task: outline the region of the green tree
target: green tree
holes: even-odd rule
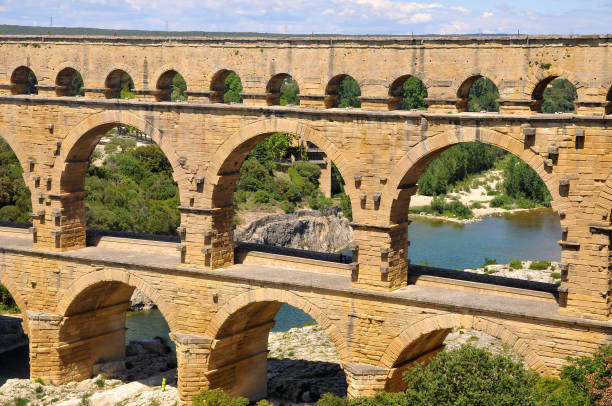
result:
[[[417,109],[422,110],[427,110],[427,105],[424,100],[427,96],[427,89],[421,80],[413,76],[411,76],[403,83],[400,95],[401,99],[399,104],[398,109],[403,110]]]
[[[27,75],[26,82],[24,88],[24,93],[27,94],[38,94],[37,83],[38,85],[37,79],[33,72],[30,70]]]
[[[552,80],[543,93],[543,100],[541,110],[544,113],[567,112],[575,112],[576,110],[574,102],[577,98],[577,93],[576,89],[571,82],[563,78],[557,78]]]
[[[551,202],[552,198],[546,186],[538,174],[526,163],[513,155],[511,155],[508,159],[504,168],[504,180],[503,187],[506,194],[515,199],[526,199],[533,202],[538,205],[544,205],[548,206]]]
[[[456,145],[441,153],[425,170],[418,181],[419,189],[419,193],[430,196],[444,194],[448,192],[451,186],[472,174],[479,173],[485,170],[491,169],[507,153],[500,148],[477,142],[469,142]]]
[[[438,406],[449,405],[488,405],[511,406],[518,405],[527,406],[536,404],[533,389],[539,377],[535,372],[526,370],[521,362],[517,362],[501,355],[494,355],[487,350],[468,345],[464,345],[458,349],[438,353],[429,364],[420,363],[404,372],[404,381],[409,385],[406,394],[407,403],[411,405],[434,405]]]
[[[499,92],[496,86],[492,81],[485,77],[481,77],[474,82],[471,87],[469,92],[468,111],[475,112],[485,111],[494,112],[499,112],[499,105],[497,101],[499,98]]]
[[[123,74],[120,78],[120,88],[121,86],[120,97],[122,99],[131,99],[135,97],[134,93],[132,91],[134,88],[134,84],[132,79],[129,74],[125,73],[123,73]]]
[[[300,105],[299,94],[299,89],[298,84],[292,77],[288,76],[283,81],[281,85],[280,90],[281,95],[279,104],[282,106],[287,105]]]
[[[23,169],[16,156],[6,141],[0,138],[0,220],[25,222],[29,221],[29,214],[31,211],[31,197],[29,189],[26,186],[23,177]]]
[[[84,88],[84,83],[81,74],[77,71],[75,71],[70,84],[70,88],[68,94],[70,96],[83,96],[85,95]]]
[[[341,82],[339,87],[338,94],[338,107],[343,108],[347,107],[360,108],[361,106],[361,102],[358,96],[361,96],[361,92],[360,87],[356,80],[351,77],[347,75]]]
[[[187,90],[187,86],[183,76],[177,73],[172,80],[171,87],[171,101],[175,102],[176,101],[187,101],[188,97],[186,92]]]
[[[224,87],[224,103],[230,104],[231,103],[242,103],[243,101],[241,94],[243,89],[241,81],[239,77],[232,71],[225,80]]]

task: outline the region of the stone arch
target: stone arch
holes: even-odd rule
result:
[[[297,83],[298,87],[298,100],[299,98],[299,84],[293,76],[288,73],[279,73],[272,76],[268,82],[266,86],[267,100],[268,105],[280,105],[281,88],[282,84],[287,78],[291,78]]]
[[[113,67],[105,77],[104,82],[105,94],[106,98],[118,98],[121,91],[120,83],[121,77],[125,74],[129,75],[135,86],[134,76],[130,72],[130,68],[122,64],[121,66],[117,66]]]
[[[525,148],[525,144],[519,140],[520,135],[503,134],[484,128],[473,126],[458,126],[457,128],[433,136],[422,141],[411,147],[407,154],[393,167],[389,180],[382,193],[379,215],[379,220],[385,224],[390,221],[397,222],[404,218],[408,208],[407,199],[416,192],[416,182],[428,164],[436,158],[441,152],[454,145],[466,142],[481,142],[498,147],[518,157],[532,167],[545,183],[553,199],[552,205],[554,209],[561,199],[558,183],[554,174],[545,168],[541,156],[530,150]]]
[[[338,103],[338,94],[339,88],[343,80],[348,77],[352,77],[358,84],[360,88],[360,92],[364,84],[358,81],[354,76],[347,73],[342,73],[334,76],[330,79],[326,85],[325,90],[325,98],[324,102],[325,104],[325,108],[332,108],[337,107]]]
[[[511,347],[523,357],[530,368],[546,376],[551,376],[555,374],[531,347],[529,341],[516,335],[502,324],[487,318],[470,315],[446,314],[432,316],[412,324],[401,332],[386,348],[379,361],[380,366],[391,369],[397,366],[398,362],[411,360],[401,360],[404,351],[417,343],[420,338],[425,337],[435,332],[457,328],[472,329],[486,333],[498,339],[503,343]],[[441,344],[446,335],[442,336],[439,344]],[[388,378],[394,373],[392,369]]]
[[[283,289],[265,288],[259,288],[248,291],[230,299],[227,304],[220,309],[212,319],[208,325],[206,335],[213,338],[218,336],[224,325],[233,316],[242,309],[249,305],[258,303],[273,302],[285,303],[303,311],[312,317],[325,331],[333,341],[340,355],[341,360],[348,360],[348,349],[343,335],[333,322],[325,315],[321,309],[306,299],[301,297],[294,293]]]
[[[239,170],[245,157],[254,146],[270,134],[280,132],[295,134],[303,140],[311,142],[321,149],[336,166],[345,180],[351,179],[353,173],[357,172],[354,168],[359,163],[353,163],[343,155],[341,151],[319,131],[295,119],[275,118],[268,118],[251,123],[242,128],[239,133],[229,137],[215,152],[205,175],[206,183],[204,187],[204,200],[209,203],[211,208],[224,206],[227,202],[219,203],[223,200],[217,195],[222,194],[226,187],[231,187],[233,192],[233,183],[227,182],[223,185],[223,175],[234,174]],[[347,195],[351,198],[354,218],[357,217],[359,204],[356,191],[352,182],[347,181],[345,186]],[[232,182],[238,179],[234,177]]]
[[[31,68],[25,65],[21,65],[13,70],[10,80],[11,86],[11,92],[13,95],[20,94],[33,94],[31,93],[25,93],[25,86],[27,82],[28,77],[30,73],[33,75],[35,80],[38,80],[35,74]]]
[[[16,156],[23,170],[23,175],[24,181],[27,187],[31,187],[30,186],[31,179],[27,176],[28,173],[26,163],[28,158],[32,158],[36,159],[36,156],[30,156],[26,155],[27,150],[22,148],[20,143],[16,134],[12,132],[0,132],[0,136],[9,146]]]
[[[75,280],[66,290],[60,299],[56,307],[55,313],[60,315],[65,316],[70,307],[81,294],[91,287],[109,282],[118,282],[140,290],[155,303],[170,327],[171,331],[175,331],[176,321],[174,317],[176,313],[173,305],[167,301],[160,293],[144,280],[133,273],[115,269],[107,269],[91,272]]]
[[[582,99],[581,92],[584,87],[582,82],[578,81],[573,71],[566,70],[558,67],[553,64],[547,69],[540,68],[530,74],[527,81],[526,88],[529,91],[528,96],[532,101],[531,109],[535,111],[540,111],[544,91],[547,85],[555,79],[560,78],[566,79],[575,87],[578,94],[578,100]]]
[[[91,115],[74,126],[62,143],[61,151],[55,162],[55,178],[60,180],[60,187],[64,191],[63,177],[70,162],[87,160],[89,155],[104,133],[114,127],[121,124],[135,127],[142,131],[160,147],[172,165],[173,171],[173,177],[179,186],[179,195],[181,186],[186,179],[186,173],[179,163],[179,159],[174,150],[171,140],[163,135],[160,130],[155,127],[146,119],[127,111],[107,111]]]
[[[479,73],[477,74],[473,74],[467,78],[457,87],[457,91],[456,96],[458,99],[457,104],[457,108],[459,112],[467,111],[468,109],[469,94],[472,87],[477,80],[484,78],[490,81],[495,86],[499,94],[499,88],[496,82],[489,77],[485,75]]]
[[[609,84],[609,89],[606,96],[605,101],[605,110],[604,114],[608,115],[612,113],[612,83]]]
[[[591,223],[608,226],[612,223],[612,202],[610,198],[612,195],[612,174],[610,174],[598,190],[596,195],[594,198],[594,210]]]
[[[63,63],[58,69],[54,77],[54,82],[56,94],[58,96],[70,96],[71,89],[70,84],[74,75],[79,74],[83,81],[83,89],[87,88],[86,79],[83,75],[79,65],[70,63]]]
[[[156,93],[156,101],[169,101],[170,94],[168,93],[168,89],[170,86],[172,80],[177,73],[183,77],[187,85],[189,91],[189,87],[192,83],[192,78],[187,76],[185,72],[189,72],[191,71],[182,65],[172,64],[166,64],[159,68],[152,77],[155,85],[154,89]]]
[[[415,75],[411,74],[405,74],[398,77],[393,81],[389,87],[388,96],[389,94],[389,110],[395,110],[399,108],[400,100],[401,96],[402,88],[405,82],[411,78],[414,78],[418,80],[422,83],[426,90],[426,98],[427,96],[427,90],[429,86],[419,77]]]
[[[21,291],[17,285],[9,275],[5,272],[0,274],[0,284],[6,287],[9,292],[15,301],[20,310],[23,320],[24,333],[28,334],[27,323],[27,309],[28,311],[27,303],[27,299],[22,295]]]
[[[225,82],[229,75],[233,73],[240,78],[236,70],[223,68],[219,70],[212,75],[210,82],[210,103],[224,103],[225,87]]]

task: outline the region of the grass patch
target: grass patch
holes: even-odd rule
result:
[[[509,264],[510,269],[522,269],[523,266],[521,261],[517,259],[513,259],[515,260],[511,260]]]
[[[549,268],[551,264],[551,262],[549,261],[534,261],[530,264],[529,269],[532,270],[545,270]]]

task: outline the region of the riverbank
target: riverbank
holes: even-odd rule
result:
[[[409,218],[421,218],[444,221],[459,224],[468,224],[480,221],[487,216],[499,216],[523,212],[531,212],[541,210],[547,208],[539,207],[528,209],[517,208],[515,209],[510,209],[487,207],[488,208],[472,209],[473,217],[468,219],[461,219],[454,217],[429,214],[424,212],[418,213],[412,212],[409,214]]]

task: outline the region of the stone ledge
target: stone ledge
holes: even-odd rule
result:
[[[213,271],[182,266],[178,262],[175,257],[145,253],[139,253],[90,247],[72,251],[60,252],[45,251],[32,248],[32,242],[25,239],[0,236],[0,253],[9,252],[39,257],[71,259],[127,268],[132,272],[141,269],[162,273],[176,273],[214,280],[244,283],[251,285],[270,286],[280,289],[315,289],[319,292],[335,295],[350,295],[356,298],[380,300],[401,305],[427,307],[464,313],[473,312],[483,315],[504,315],[572,326],[582,326],[612,330],[612,321],[581,318],[559,314],[559,306],[555,303],[522,299],[486,294],[475,295],[471,292],[463,292],[458,290],[423,286],[408,286],[389,292],[352,288],[350,277],[341,275],[291,270],[261,266],[235,265]]]
[[[345,371],[355,376],[379,375],[383,376],[387,376],[390,370],[389,369],[367,364],[355,363],[346,362],[341,364]]]
[[[353,108],[338,108],[320,109],[304,107],[276,106],[259,106],[244,104],[205,103],[200,101],[194,102],[161,102],[145,101],[134,99],[100,99],[81,97],[48,97],[33,95],[0,95],[0,102],[7,103],[28,103],[40,105],[68,105],[98,107],[108,109],[112,107],[121,109],[132,106],[134,110],[142,109],[149,111],[153,110],[176,111],[223,111],[235,113],[272,114],[282,115],[287,113],[319,119],[323,116],[328,117],[340,116],[378,119],[383,118],[401,121],[408,119],[446,120],[487,121],[511,121],[531,123],[536,122],[576,122],[593,121],[601,123],[612,122],[612,115],[605,116],[599,115],[582,115],[570,113],[558,114],[548,114],[544,113],[532,114],[514,114],[462,112],[458,113],[431,113],[424,111],[410,111],[394,110],[390,111]]]
[[[213,339],[208,337],[192,335],[188,334],[180,333],[171,333],[170,336],[173,341],[178,344],[185,345],[204,345],[208,346],[212,345]]]

